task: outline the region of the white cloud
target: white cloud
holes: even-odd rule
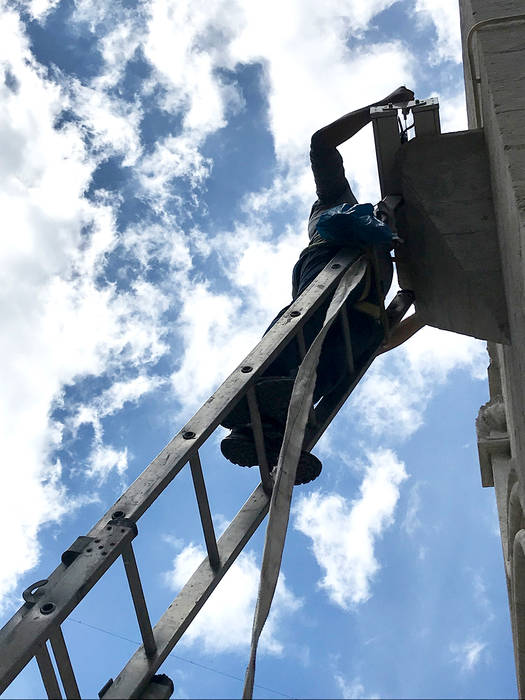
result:
[[[467,121],[467,116],[465,94],[463,90],[457,94],[447,96],[440,100],[440,119],[442,132],[449,132],[466,130],[468,126]]]
[[[223,381],[248,352],[258,339],[260,328],[249,316],[241,313],[241,302],[239,298],[233,298],[225,294],[214,293],[206,283],[196,283],[184,294],[177,326],[177,330],[183,343],[184,351],[180,365],[171,377],[174,395],[184,408],[185,413],[196,408],[216,388],[218,381]],[[242,328],[243,320],[247,324]]]
[[[324,495],[318,491],[301,497],[294,508],[294,528],[311,538],[313,553],[324,574],[319,584],[320,588],[325,589],[333,602],[345,609],[366,601],[371,595],[371,582],[381,567],[374,554],[374,543],[393,522],[393,516],[399,495],[399,486],[407,477],[404,466],[390,450],[379,450],[368,455],[369,463],[361,485],[359,498],[351,502],[336,493]]]
[[[449,59],[458,63],[462,60],[459,14],[459,4],[453,0],[416,0],[415,9],[424,21],[433,23],[437,34],[437,53],[432,62],[436,64],[441,60]]]
[[[410,536],[414,535],[417,529],[421,528],[421,522],[419,515],[421,508],[421,492],[422,482],[417,482],[412,487],[409,492],[407,507],[405,517],[402,524],[404,531]]]
[[[30,53],[27,38],[15,12],[2,9],[0,25],[0,90],[3,107],[0,117],[1,181],[0,201],[5,232],[0,249],[3,280],[0,295],[3,329],[0,345],[2,396],[0,415],[3,455],[7,464],[13,465],[5,477],[4,489],[11,495],[1,513],[0,523],[11,535],[3,541],[0,556],[10,564],[2,569],[0,580],[0,597],[5,603],[5,596],[16,584],[18,577],[37,563],[39,555],[38,534],[43,523],[57,520],[77,502],[61,485],[62,465],[52,457],[53,450],[61,444],[62,426],[50,421],[50,411],[65,386],[89,374],[99,375],[116,368],[144,366],[166,352],[162,315],[168,303],[161,290],[139,278],[126,292],[103,282],[104,263],[118,241],[112,202],[90,202],[83,196],[98,161],[86,149],[83,128],[73,121],[56,130],[55,126],[64,106],[75,107],[70,95],[46,77]],[[111,103],[94,99],[93,107],[83,104],[84,118],[92,124],[99,152],[133,151],[133,133],[123,123],[130,114]],[[121,471],[125,468],[125,454],[100,445],[91,462],[93,473],[100,474],[112,466]],[[117,120],[109,128],[107,119],[115,112]],[[10,78],[6,83],[3,78],[8,70]]]
[[[181,641],[185,645],[203,644],[206,653],[216,653],[240,651],[244,652],[249,648],[259,580],[259,569],[256,564],[253,552],[244,552],[238,558],[205,605],[202,611],[191,624]],[[271,612],[260,639],[260,648],[262,652],[281,655],[284,649],[283,644],[279,639],[279,626],[285,616],[294,613],[301,607],[302,603],[286,585],[284,576],[281,572]],[[174,560],[172,570],[166,574],[166,581],[173,589],[178,590],[183,586],[205,557],[205,550],[199,546],[190,544],[179,553]]]
[[[110,446],[102,445],[96,445],[92,451],[88,460],[87,476],[97,479],[99,484],[103,483],[108,477],[110,473],[114,470],[121,476],[125,473],[128,465],[128,460],[127,449],[120,450],[116,450]]]
[[[338,686],[341,692],[341,697],[350,700],[358,700],[362,698],[379,698],[379,696],[371,694],[365,691],[365,687],[362,683],[360,678],[355,678],[350,681],[340,674],[336,674],[335,679]]]
[[[149,270],[160,263],[167,263],[171,271],[188,273],[191,269],[193,264],[189,246],[196,247],[193,235],[186,237],[173,220],[167,219],[164,225],[156,224],[144,224],[140,226],[129,226],[120,237],[120,243],[134,260],[138,261],[144,270]]]
[[[483,619],[486,624],[492,622],[495,618],[491,601],[487,593],[487,588],[483,578],[479,572],[472,571],[472,588],[474,601],[481,611],[483,615]]]
[[[59,4],[60,0],[23,0],[23,4],[26,5],[28,11],[33,18],[37,20],[42,21],[49,12]]]
[[[459,665],[462,671],[466,673],[473,672],[482,662],[487,663],[489,659],[487,648],[487,643],[476,639],[471,639],[461,643],[451,643],[450,648],[453,662]]]
[[[93,87],[98,90],[102,90],[112,87],[118,83],[123,76],[127,64],[134,56],[141,42],[140,14],[129,13],[116,22],[114,28],[100,39],[100,48],[104,63],[104,72],[93,80]],[[81,21],[85,17],[93,20],[93,7],[89,8],[77,0],[75,11],[77,21]]]
[[[193,187],[198,187],[208,176],[211,169],[211,159],[203,157],[198,148],[202,145],[200,136],[194,133],[190,133],[175,137],[168,137],[156,143],[154,151],[142,160],[137,171],[142,185],[152,196],[157,207],[163,207],[168,198],[172,195],[171,189],[175,178],[187,178]]]
[[[87,403],[78,404],[74,413],[66,422],[66,426],[76,435],[80,426],[91,424],[93,431],[93,436],[90,454],[87,458],[87,469],[82,473],[87,477],[95,479],[99,485],[103,484],[114,471],[122,478],[128,466],[128,452],[126,448],[118,450],[111,446],[104,443],[104,437],[103,418],[119,411],[128,403],[136,403],[146,394],[160,387],[166,381],[158,377],[150,377],[144,374],[139,375],[126,381],[116,381],[105,391],[95,396]]]
[[[91,141],[91,152],[101,158],[116,154],[123,155],[123,166],[131,166],[135,164],[141,153],[139,127],[142,116],[142,110],[136,105],[111,97],[101,90],[83,85],[77,80],[73,81],[67,80],[67,87],[71,96],[71,106],[82,121],[84,128],[88,131]]]
[[[353,395],[345,411],[360,416],[363,430],[371,430],[374,435],[388,434],[404,440],[420,428],[424,421],[424,413],[437,387],[445,383],[452,372],[459,369],[468,371],[473,379],[485,380],[488,361],[485,344],[481,341],[465,336],[425,327],[405,344],[376,360]]]

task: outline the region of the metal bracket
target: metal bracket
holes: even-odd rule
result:
[[[69,548],[62,554],[61,559],[62,563],[67,567],[71,565],[76,558],[83,552],[86,547],[94,541],[94,538],[85,536],[79,536]]]
[[[132,520],[127,518],[116,518],[112,519],[108,522],[108,526],[127,527],[131,529],[136,537],[138,533],[138,528],[136,523]]]

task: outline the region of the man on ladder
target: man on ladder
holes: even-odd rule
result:
[[[356,260],[363,252],[363,247],[353,241],[346,241],[340,235],[327,240],[320,232],[327,212],[340,205],[357,205],[357,201],[345,176],[342,158],[336,147],[349,139],[371,121],[370,108],[375,105],[407,103],[414,98],[414,93],[402,85],[381,101],[352,112],[316,132],[311,139],[310,159],[318,197],[311,209],[308,226],[309,244],[301,253],[292,273],[292,300],[296,299],[309,285],[343,245],[354,247]],[[385,340],[383,326],[373,312],[383,301],[391,285],[393,270],[390,252],[391,244],[377,246],[377,264],[373,270],[370,264],[367,275],[349,297],[349,320],[354,360],[356,368],[365,363]],[[263,427],[267,457],[270,465],[276,465],[282,441],[289,402],[298,366],[302,360],[300,350],[295,343],[290,343],[267,369],[255,386]],[[229,461],[242,466],[255,466],[258,461],[247,402],[244,398],[221,423],[232,431],[221,443],[221,451]],[[317,380],[313,399],[315,403],[345,379],[345,347],[340,324],[334,324],[326,336],[317,371]],[[296,484],[306,483],[318,477],[322,467],[320,460],[311,453],[302,451],[297,469]],[[383,350],[398,346],[422,326],[413,315],[399,326]],[[304,340],[306,349],[321,329],[328,302],[316,311],[304,327]],[[276,316],[270,327],[288,310],[288,305]],[[356,309],[356,302],[368,302]]]

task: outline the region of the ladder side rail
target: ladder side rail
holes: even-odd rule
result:
[[[261,482],[266,493],[270,495],[273,488],[273,482],[270,473],[270,466],[268,462],[262,425],[262,421],[257,402],[255,386],[251,385],[247,391],[247,398],[249,409],[251,425],[255,444],[261,478]]]
[[[328,297],[348,267],[353,264],[358,274],[364,274],[366,265],[362,257],[355,261],[352,251],[343,249],[337,253],[318,276],[231,375],[190,421],[161,452],[94,527],[84,540],[104,538],[108,527],[113,518],[124,518],[132,524],[144,513],[214,430],[223,418],[247,390],[254,380],[273,360],[315,311]],[[67,567],[60,565],[50,576],[42,594],[53,599],[53,613],[36,616],[25,604],[0,631],[0,646],[6,649],[0,664],[0,689],[7,687],[63,621],[121,553],[123,549],[136,533],[130,534],[130,528],[123,528],[124,537],[119,536],[100,556],[100,550],[88,547]],[[92,550],[96,554],[86,557]]]
[[[348,314],[348,307],[346,302],[340,313],[340,321],[342,328],[349,374],[351,375],[355,372],[353,352]]]
[[[145,654],[142,646],[136,651],[103,696],[104,700],[140,697],[151,678],[160,667],[225,574],[266,516],[269,506],[269,497],[264,491],[262,484],[259,484],[230,524],[218,541],[220,560],[220,566],[216,573],[212,571],[206,557],[153,628],[157,651],[154,657],[148,658]]]

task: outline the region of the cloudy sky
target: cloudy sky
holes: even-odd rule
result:
[[[418,97],[439,96],[444,131],[466,128],[456,0],[16,0],[0,0],[2,280],[1,415],[3,478],[0,607],[4,621],[20,606],[20,590],[53,570],[63,550],[94,523],[252,347],[275,312],[290,300],[290,270],[306,239],[306,220],[314,195],[308,160],[309,135],[345,112],[377,100],[402,83],[414,89]],[[482,342],[426,328],[403,347],[378,360],[316,449],[325,466],[317,482],[296,489],[281,579],[271,618],[261,642],[255,692],[257,697],[512,697],[516,695],[505,586],[493,492],[481,489],[473,423],[479,406],[487,399],[485,347]],[[263,532],[258,533],[165,665],[179,697],[240,697],[248,650]],[[136,549],[153,620],[157,619],[204,555],[189,478],[183,472],[141,521]],[[63,625],[83,696],[92,698],[133,652],[139,637],[119,562]],[[218,452],[219,430],[202,454],[215,525],[221,532],[257,483],[257,473],[228,464]],[[367,129],[342,149],[348,176],[359,201],[377,201],[379,193],[371,132]],[[5,697],[44,697],[33,663],[8,690]]]

